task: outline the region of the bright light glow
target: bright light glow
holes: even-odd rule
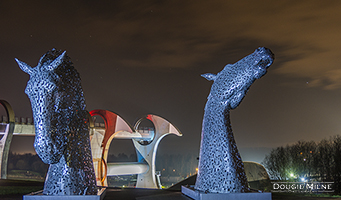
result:
[[[118,163],[108,163],[107,166],[108,167],[107,176],[125,175],[136,174],[140,174],[145,173],[149,170],[149,166],[148,164],[133,162],[128,163],[122,162]]]
[[[301,180],[302,182],[306,182],[305,178],[302,177]]]
[[[290,177],[294,177],[294,173],[293,175],[291,172]]]

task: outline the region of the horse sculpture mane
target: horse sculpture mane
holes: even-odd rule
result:
[[[30,99],[33,113],[36,134],[34,144],[35,150],[44,163],[50,164],[44,187],[44,194],[51,195],[74,195],[97,194],[96,180],[92,161],[87,120],[87,114],[80,77],[66,53],[59,50],[53,49],[42,56],[37,66],[33,68],[23,62],[16,59],[19,66],[22,70],[30,75],[25,92]]]

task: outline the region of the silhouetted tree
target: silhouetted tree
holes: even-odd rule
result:
[[[334,162],[332,174],[333,174],[334,186],[335,192],[337,193],[341,193],[341,137],[339,136],[335,136],[333,139],[333,160]]]
[[[27,164],[24,160],[20,159],[21,160],[18,160],[16,164],[16,168],[21,170],[26,169],[27,169]]]
[[[17,154],[10,151],[8,157],[8,169],[10,174],[12,172],[9,170],[22,170],[38,172],[40,175],[44,177],[46,174],[46,170],[47,172],[48,165],[42,162],[38,155],[29,153],[27,154]]]
[[[289,177],[290,171],[294,170],[289,166],[288,148],[290,147],[283,148],[285,147],[279,147],[277,148],[272,150],[268,156],[267,154],[262,164],[268,169],[269,175],[275,179],[281,180],[285,180]]]
[[[333,154],[332,145],[330,140],[323,139],[323,140],[318,143],[316,151],[316,156],[314,156],[315,161],[314,162],[314,166],[318,175],[321,179],[323,181],[331,181],[332,173],[333,158]]]
[[[329,140],[324,139],[317,143],[312,141],[310,142],[300,141],[292,145],[284,147],[279,147],[274,149],[267,155],[262,163],[267,169],[269,174],[273,179],[284,180],[291,179],[290,175],[291,173],[297,177],[305,177],[315,181],[334,182],[334,189],[336,193],[341,193],[341,136],[338,135],[330,138]]]

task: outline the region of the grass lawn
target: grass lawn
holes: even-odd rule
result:
[[[285,193],[272,193],[272,200],[310,200],[332,200],[341,199],[341,197],[340,195],[324,194],[307,194]]]
[[[2,196],[7,195],[20,195],[29,194],[29,193],[38,191],[43,189],[44,182],[38,181],[21,180],[5,179],[0,179],[0,199],[2,199]]]

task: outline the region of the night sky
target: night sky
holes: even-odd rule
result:
[[[66,50],[81,77],[88,110],[103,109],[114,111],[132,124],[141,116],[150,113],[160,115],[169,120],[183,133],[183,137],[167,136],[160,144],[160,153],[199,153],[201,126],[205,103],[212,83],[201,77],[202,73],[217,73],[227,64],[232,64],[252,52],[261,45],[269,48],[275,53],[275,61],[265,76],[255,82],[239,107],[231,111],[231,122],[237,144],[244,160],[252,160],[260,162],[265,152],[274,147],[294,143],[300,140],[311,141],[318,141],[338,134],[341,127],[341,108],[339,100],[341,96],[341,11],[341,1],[288,0],[284,1],[227,1],[223,0],[199,1],[174,0],[170,1],[88,1],[29,1],[1,0],[0,5],[0,99],[5,99],[10,103],[18,117],[32,117],[30,102],[24,91],[29,76],[20,70],[13,58],[17,58],[34,67],[44,53],[53,48]],[[31,140],[24,139],[13,141],[12,150],[21,151],[32,146]],[[119,144],[115,141],[119,149],[124,149]]]

